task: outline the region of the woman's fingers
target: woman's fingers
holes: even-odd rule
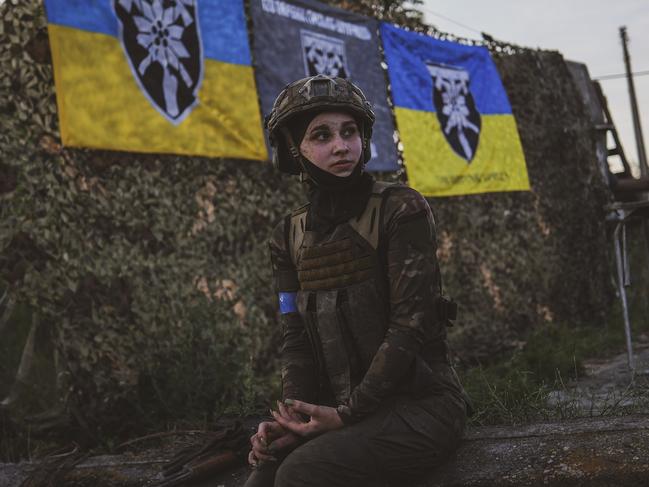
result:
[[[256,467],[265,461],[272,462],[278,461],[274,456],[264,454],[259,452],[252,448],[248,455],[248,462],[251,466]]]
[[[279,413],[271,410],[271,414],[272,414],[274,418],[281,426],[290,431],[295,432],[294,428],[299,425],[294,421],[291,419],[286,418]]]
[[[263,455],[260,455],[252,450],[248,453],[248,463],[253,467],[258,467],[265,462],[276,462],[277,460],[275,457]]]
[[[277,402],[278,409],[281,416],[289,420],[295,421],[299,423],[303,423],[305,422],[301,416],[295,411],[290,407],[285,406],[282,402],[278,401]]]
[[[281,426],[290,431],[300,436],[306,436],[311,433],[313,428],[312,423],[305,423],[286,418],[282,416],[273,410],[272,414],[275,419]]]
[[[251,451],[254,456],[257,460],[257,463],[264,462],[266,461],[273,462],[277,461],[276,457],[273,456],[269,454],[265,453],[262,452],[253,448]]]
[[[296,400],[286,399],[283,404],[278,402],[278,406],[279,412],[270,411],[274,418],[282,428],[303,437],[311,437],[326,431],[342,427],[342,423],[338,414],[334,408],[316,405]],[[310,416],[310,420],[306,422],[297,414],[300,413]]]
[[[287,406],[287,410],[290,418],[297,422],[303,423],[306,422],[300,414],[292,408]]]
[[[266,448],[263,444],[260,437],[258,433],[256,433],[250,437],[250,441],[252,449],[257,451],[261,451]]]
[[[248,462],[252,467],[256,467],[258,466],[258,462],[253,450],[251,450],[248,455]]]
[[[276,461],[276,458],[272,456],[268,450],[267,446],[260,438],[258,432],[251,437],[251,441],[252,451],[257,460],[268,461]]]
[[[288,406],[295,411],[312,417],[317,415],[319,407],[320,406],[312,404],[296,400],[288,399],[284,400],[284,406]]]
[[[266,446],[276,438],[282,436],[285,432],[281,425],[276,422],[263,422],[259,424],[257,434],[258,434],[263,445]]]
[[[291,420],[293,419],[290,413],[288,408],[280,401],[277,401],[277,405],[279,413],[283,418]]]
[[[293,428],[298,425],[305,423],[300,416],[289,407],[285,406],[282,402],[278,401],[277,402],[278,411],[270,411],[280,427],[286,430],[291,431],[299,435]]]

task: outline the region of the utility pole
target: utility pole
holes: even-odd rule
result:
[[[628,40],[626,29],[627,27],[623,26],[619,29],[622,42],[628,87],[632,111],[635,135],[641,176],[644,177],[648,176],[648,168],[643,136],[641,124],[635,91],[630,59],[627,46]]]

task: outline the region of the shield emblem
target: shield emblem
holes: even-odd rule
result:
[[[119,37],[133,75],[141,91],[157,111],[174,125],[181,123],[198,103],[197,93],[203,79],[203,53],[198,18],[196,0],[113,0],[113,8],[119,23]]]
[[[333,37],[306,30],[301,30],[301,38],[303,57],[306,76],[315,76],[319,74],[323,74],[332,77],[338,77],[348,79],[350,74],[347,65],[344,41]]]
[[[438,119],[444,135],[447,141],[455,153],[470,163],[476,155],[478,146],[481,126],[481,117],[475,106],[475,102],[470,90],[470,84],[469,73],[461,67],[427,63],[428,70],[433,79],[433,91],[432,96]]]

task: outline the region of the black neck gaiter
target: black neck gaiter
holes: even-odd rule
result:
[[[308,190],[308,199],[311,204],[311,208],[307,222],[307,229],[325,232],[335,226],[361,214],[364,209],[371,194],[374,178],[369,174],[363,171],[362,163],[357,164],[350,176],[343,177],[337,176],[319,168],[305,158],[302,158],[304,168],[309,176],[307,180]]]

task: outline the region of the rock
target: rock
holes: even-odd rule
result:
[[[419,483],[416,487],[450,487],[515,486],[519,487],[544,486],[557,487],[646,486],[649,475],[649,415],[608,418],[585,418],[570,421],[528,425],[517,427],[484,427],[471,430],[454,458],[424,482]]]
[[[530,487],[534,486],[563,487],[646,486],[649,475],[649,414],[619,417],[604,417],[517,426],[494,426],[473,428],[467,434],[465,440],[455,456],[428,478],[417,483],[415,487],[478,487],[495,486]],[[148,452],[142,455],[118,455],[93,457],[78,464],[56,485],[63,487],[136,487],[149,485],[170,456],[169,452]],[[16,487],[31,473],[42,466],[32,463],[0,464],[0,487]],[[223,473],[202,485],[229,487],[242,486],[247,476],[247,467],[241,467]]]

